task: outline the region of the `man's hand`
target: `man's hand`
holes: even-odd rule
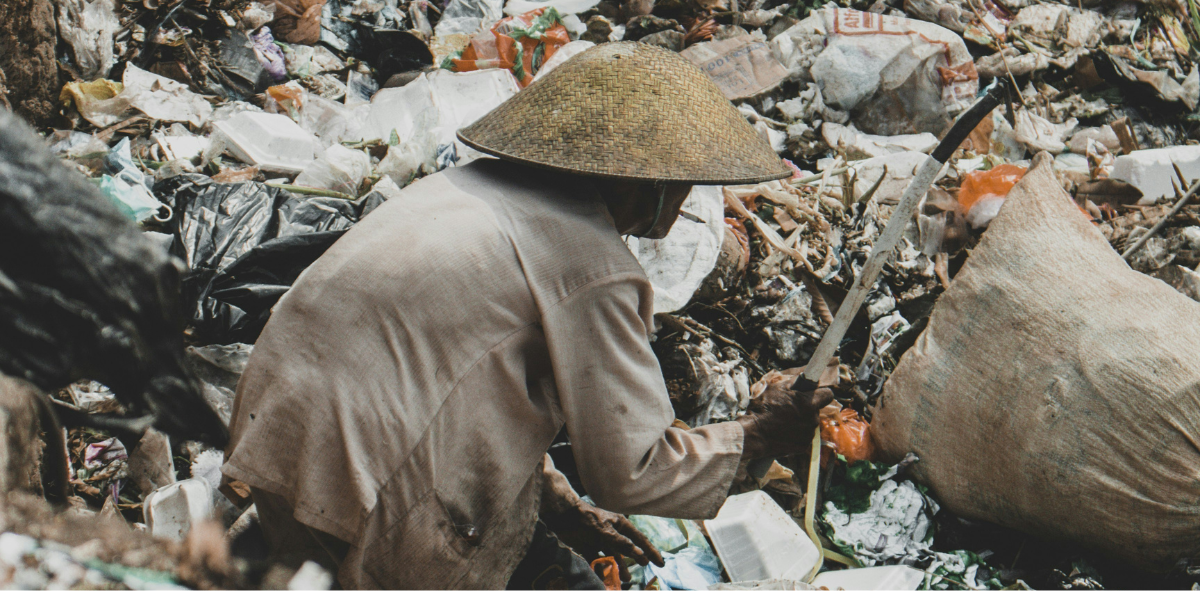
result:
[[[660,567],[664,565],[663,557],[650,541],[624,516],[595,507],[580,501],[573,509],[552,517],[543,516],[544,522],[562,541],[590,562],[599,556],[600,551],[609,556],[616,556],[622,581],[629,581],[629,573],[620,556],[628,556],[644,567],[651,562]]]
[[[819,410],[834,399],[832,391],[827,388],[819,388],[804,379],[800,379],[801,390],[790,389],[792,381],[788,379],[771,383],[760,397],[752,401],[746,413],[737,419],[744,430],[743,459],[770,458],[803,452],[809,446],[814,430],[818,424]]]
[[[547,527],[567,545],[590,562],[599,557],[599,552],[616,557],[621,579],[627,582],[630,577],[627,567],[619,556],[629,556],[642,566],[650,562],[660,567],[665,565],[661,555],[651,542],[624,516],[595,507],[585,502],[573,491],[564,475],[554,468],[553,462],[547,454],[543,460],[543,474],[544,478],[540,517]]]

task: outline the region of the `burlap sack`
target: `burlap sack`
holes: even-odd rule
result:
[[[12,491],[21,491],[38,494],[42,493],[40,468],[43,442],[39,439],[38,390],[26,382],[0,374],[0,498]]]
[[[1009,194],[1003,208],[933,311],[927,328],[901,360],[885,386],[871,429],[884,455],[895,461],[911,450],[920,457],[914,472],[953,513],[1018,529],[1044,538],[1069,540],[1149,569],[1167,569],[1180,558],[1198,556],[1200,541],[1200,305],[1161,282],[1131,270],[1065,194],[1053,174],[1051,156],[1041,152],[1030,171]]]

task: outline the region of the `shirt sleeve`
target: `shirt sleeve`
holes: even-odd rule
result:
[[[543,323],[561,406],[579,475],[589,495],[599,507],[627,514],[645,514],[676,518],[713,518],[728,494],[742,451],[742,426],[730,421],[687,430],[671,427],[674,414],[657,359],[650,348],[648,326],[652,316],[652,289],[641,274],[616,275],[585,285],[543,313]]]

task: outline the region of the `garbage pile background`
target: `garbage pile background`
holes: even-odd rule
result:
[[[205,398],[227,420],[238,377],[273,306],[303,270],[348,229],[415,179],[481,157],[453,134],[592,44],[631,39],[678,51],[706,73],[796,172],[792,179],[755,185],[695,188],[673,233],[665,240],[627,240],[654,285],[659,328],[653,341],[681,427],[733,419],[782,372],[805,365],[917,166],[983,85],[1002,77],[1019,90],[977,128],[939,178],[843,343],[833,383],[839,400],[822,414],[823,459],[817,522],[831,546],[863,566],[904,564],[923,572],[919,586],[933,589],[1187,587],[1200,580],[1200,566],[1184,560],[1168,574],[1135,573],[1093,552],[954,517],[900,466],[874,463],[869,424],[883,384],[1035,153],[1051,152],[1060,183],[1118,253],[1133,249],[1200,175],[1200,147],[1195,144],[1200,102],[1200,8],[1191,0],[1056,3],[1031,0],[892,0],[831,2],[760,0],[411,0],[27,0],[33,11],[0,19],[26,52],[0,51],[0,102],[41,126],[48,144],[190,270],[181,288],[188,313],[189,360],[205,381]],[[155,431],[133,441],[101,431],[74,428],[67,437],[75,512],[120,517],[176,550],[203,544],[205,518],[233,529],[216,537],[234,540],[253,518],[246,489],[220,493],[220,452],[194,442],[180,444]],[[205,564],[220,577],[177,574],[182,566],[94,555],[50,532],[32,529],[0,536],[0,586],[12,588],[202,586],[288,587],[287,581],[224,555]],[[734,583],[696,525],[634,518],[669,557],[667,568],[633,569],[635,588],[685,588]],[[1129,255],[1129,264],[1200,302],[1200,209],[1186,205]],[[808,457],[783,458],[762,480],[745,473],[732,492],[762,489],[795,520],[803,517]],[[55,393],[55,398],[96,414],[122,410],[103,385],[81,382]],[[292,587],[328,586],[327,574],[303,569]],[[54,56],[49,74],[19,64],[28,54]],[[757,584],[795,590],[801,582]]]

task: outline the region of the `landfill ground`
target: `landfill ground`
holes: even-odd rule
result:
[[[837,402],[821,412],[820,473],[809,483],[810,455],[783,457],[765,474],[739,473],[730,494],[762,490],[802,529],[808,520],[825,548],[857,567],[906,565],[917,574],[909,589],[1196,589],[1200,584],[1200,521],[1193,482],[1200,471],[1198,372],[1182,348],[1193,321],[1191,302],[1200,302],[1200,207],[1191,198],[1200,183],[1200,4],[1195,0],[889,0],[865,1],[693,0],[10,0],[0,3],[0,104],[33,126],[56,155],[96,187],[188,271],[177,283],[186,318],[184,360],[203,382],[203,397],[227,423],[240,376],[276,300],[341,234],[417,179],[482,157],[453,134],[592,44],[639,40],[678,52],[706,72],[795,172],[788,181],[694,189],[670,238],[627,241],[654,285],[658,329],[652,341],[681,428],[733,420],[771,383],[806,366],[918,167],[961,112],[997,80],[1014,90],[974,130],[940,173],[839,347],[827,378]],[[333,576],[313,564],[297,571],[269,561],[245,483],[221,481],[222,449],[118,419],[130,408],[105,385],[89,380],[40,391],[0,376],[0,547],[0,589],[329,589]],[[668,555],[668,570],[633,567],[622,589],[806,589],[813,580],[750,584],[736,579],[697,523],[640,516],[632,520]],[[31,394],[95,419],[48,429],[46,415],[19,402]],[[581,495],[565,436],[549,452]],[[1073,268],[1057,273],[1021,272],[1059,259]],[[1119,343],[1069,331],[1127,331]],[[1013,398],[1026,392],[1046,398],[1024,413]],[[1038,190],[1015,188],[1029,172],[1050,182]],[[1070,367],[1047,375],[1048,364],[1069,353]],[[972,392],[935,399],[937,386]],[[923,399],[917,409],[896,409],[905,397]],[[0,292],[12,261],[0,256]],[[1045,325],[1056,314],[1066,330]]]

